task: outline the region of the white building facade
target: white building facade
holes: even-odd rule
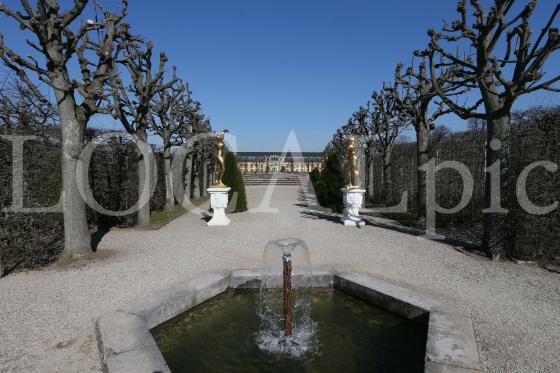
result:
[[[305,152],[297,155],[277,153],[257,152],[238,152],[236,155],[239,168],[243,173],[273,173],[277,172],[300,173],[305,173],[310,172],[315,168],[321,169],[323,165],[323,154],[316,152]]]

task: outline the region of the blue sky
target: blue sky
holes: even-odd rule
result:
[[[304,151],[321,151],[336,129],[342,125],[356,108],[368,100],[373,89],[378,89],[383,81],[392,79],[396,63],[410,61],[412,50],[425,47],[427,41],[426,28],[441,26],[443,20],[455,16],[456,2],[451,0],[418,1],[414,0],[384,1],[362,0],[285,0],[281,1],[241,0],[162,1],[130,1],[128,18],[134,30],[155,43],[156,48],[166,51],[170,63],[178,67],[180,75],[189,82],[196,98],[202,102],[204,111],[211,117],[214,129],[228,128],[236,136],[240,151],[280,151],[290,130],[294,129]],[[559,104],[558,94],[545,93],[524,97],[517,107],[533,104]],[[24,34],[1,17],[0,30],[8,40],[16,33]],[[550,12],[553,6],[544,1],[539,3],[536,31],[540,28],[546,12]],[[448,115],[442,121],[452,129],[464,129],[464,122]],[[119,128],[109,120],[98,117],[93,124]],[[5,2],[11,6],[19,2],[13,1]],[[557,55],[553,61],[560,62]]]

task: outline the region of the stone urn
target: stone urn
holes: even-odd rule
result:
[[[213,216],[211,220],[206,224],[209,226],[228,226],[231,221],[226,215],[225,210],[228,204],[228,192],[232,189],[229,187],[211,187],[207,189],[207,190],[210,195],[210,204],[213,211]]]
[[[347,226],[361,227],[365,225],[365,221],[359,216],[359,210],[362,206],[366,190],[357,188],[342,188],[341,190],[343,193],[343,200],[345,208],[345,213],[342,219],[342,223]]]

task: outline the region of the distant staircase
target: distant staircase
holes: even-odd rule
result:
[[[275,185],[300,185],[307,182],[308,177],[307,173],[268,173],[270,174],[262,173],[249,173],[249,172],[243,175],[245,184],[247,186],[255,186],[262,185],[264,186],[272,184]]]

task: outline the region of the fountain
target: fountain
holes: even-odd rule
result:
[[[292,312],[291,289],[291,277],[292,273],[291,258],[291,254],[284,254],[283,257],[284,270],[283,271],[283,284],[284,306],[284,328],[285,336],[288,337],[292,336]]]
[[[310,256],[306,244],[300,239],[288,238],[268,242],[263,255],[264,267],[255,279],[260,285],[248,280],[243,280],[247,287],[236,285],[236,277],[230,277],[229,289],[153,329],[152,334],[171,371],[215,372],[230,371],[399,371],[418,372],[423,371],[426,325],[384,311],[333,287],[337,283],[327,286],[322,278],[311,270]]]
[[[258,314],[261,321],[261,329],[256,339],[258,345],[263,351],[297,357],[316,350],[316,325],[311,318],[311,303],[309,297],[309,284],[305,281],[310,278],[310,259],[308,250],[302,239],[288,238],[268,242],[263,255],[265,270],[259,292],[259,301]],[[296,281],[291,281],[294,275]]]

